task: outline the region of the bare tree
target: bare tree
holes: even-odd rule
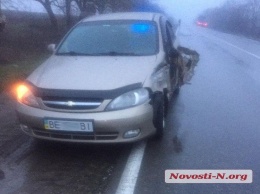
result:
[[[202,14],[206,16],[209,22],[209,26],[216,29],[233,33],[238,33],[246,35],[252,37],[260,37],[260,0],[227,0],[225,4],[220,7],[207,10]]]
[[[156,11],[160,10],[159,6],[148,0],[92,0],[35,0],[43,5],[49,15],[51,22],[52,26],[56,29],[58,28],[58,23],[52,8],[56,7],[57,8],[63,12],[66,18],[66,24],[68,28],[71,27],[72,21],[72,13],[76,9],[72,6],[77,6],[80,13],[80,18],[82,18],[99,13],[105,13],[121,11],[133,11],[140,10],[146,8],[146,11]]]
[[[72,0],[65,0],[66,10],[66,23],[68,28],[71,27],[71,6]]]
[[[52,6],[55,1],[56,0],[34,0],[42,4],[49,16],[51,24],[54,30],[58,30],[58,22],[56,17],[53,11]]]
[[[81,18],[96,14],[96,13],[98,9],[97,5],[95,1],[96,0],[73,0],[77,5],[81,13],[80,16]]]
[[[66,24],[68,28],[71,27],[72,19],[72,15],[71,17],[72,13],[71,14],[72,10],[72,4],[73,0],[56,0],[52,2],[52,6],[54,6],[60,10],[65,16],[66,18]]]

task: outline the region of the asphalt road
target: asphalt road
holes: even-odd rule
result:
[[[255,41],[244,38],[212,31],[208,29],[194,27],[188,28],[182,28],[181,35],[181,45],[197,50],[200,54],[200,60],[195,70],[195,74],[190,84],[183,86],[178,96],[171,101],[165,135],[161,141],[148,140],[146,144],[139,174],[136,178],[134,194],[165,194],[169,193],[184,194],[199,194],[203,193],[222,194],[255,194],[260,193],[260,126],[260,89],[260,43]],[[3,93],[0,97],[0,193],[23,193],[70,193],[98,194],[105,192],[109,194],[115,193],[130,152],[135,149],[136,145],[106,145],[100,146],[38,142],[26,136],[19,130],[19,126],[15,116],[13,99],[9,96]],[[253,169],[253,184],[166,184],[164,174],[166,169]]]
[[[135,194],[165,194],[169,193],[173,194],[255,194],[260,193],[260,121],[259,117],[260,113],[260,43],[255,41],[231,35],[215,32],[208,29],[192,27],[194,28],[184,29],[181,35],[182,44],[188,47],[195,49],[200,53],[201,57],[194,76],[190,84],[183,87],[178,97],[174,99],[171,105],[171,113],[168,118],[168,128],[163,140],[159,143],[151,141],[148,142],[138,179]],[[164,178],[164,171],[168,169],[242,169],[251,169],[253,172],[253,183],[249,184],[166,184]]]

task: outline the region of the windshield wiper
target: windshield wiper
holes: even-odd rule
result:
[[[82,53],[81,53],[73,51],[71,51],[67,52],[56,53],[57,55],[61,55],[76,56],[89,56],[92,54]]]
[[[121,52],[111,51],[109,52],[99,53],[96,55],[103,56],[141,56],[141,55],[134,53],[127,53]]]

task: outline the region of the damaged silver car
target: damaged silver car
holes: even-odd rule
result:
[[[50,45],[53,55],[32,73],[17,89],[17,114],[23,131],[27,134],[37,138],[56,141],[102,143],[110,143],[131,142],[143,139],[153,135],[161,138],[165,125],[165,119],[168,101],[174,92],[178,91],[181,85],[180,80],[180,68],[175,62],[179,56],[177,49],[176,38],[172,25],[164,15],[157,13],[115,13],[95,16],[85,19],[72,28],[58,46]]]

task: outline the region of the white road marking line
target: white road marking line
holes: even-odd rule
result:
[[[215,38],[224,43],[239,50],[248,54],[258,59],[260,59],[260,56],[257,55],[247,51],[248,50],[245,50],[241,48],[226,41],[222,39],[215,36],[214,38]],[[212,39],[208,36],[203,35],[206,37],[210,39]]]
[[[144,154],[145,149],[146,145],[146,142],[141,142],[141,143],[134,147],[133,148],[130,154],[127,162],[117,189],[116,194],[133,194],[134,192],[136,183],[141,165]]]

